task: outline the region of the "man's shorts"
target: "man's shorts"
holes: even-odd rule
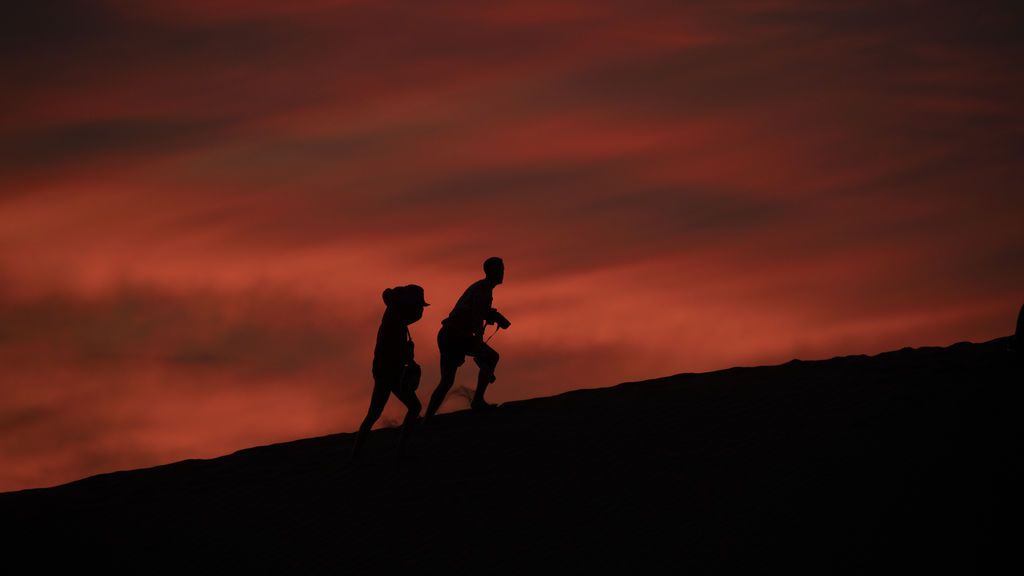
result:
[[[466,356],[472,356],[480,368],[493,371],[498,361],[498,353],[485,343],[478,337],[471,335],[462,335],[443,326],[439,332],[437,337],[440,354],[441,367],[453,367],[458,368],[464,364]]]

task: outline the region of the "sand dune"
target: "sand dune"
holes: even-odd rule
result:
[[[981,344],[961,343],[945,348],[904,349],[883,354],[675,376],[510,403],[493,412],[444,414],[417,436],[407,459],[395,457],[396,429],[373,432],[364,465],[354,470],[343,466],[353,434],[342,434],[244,450],[224,457],[96,476],[54,488],[0,494],[0,515],[6,526],[4,564],[41,570],[63,564],[104,572],[211,572],[227,569],[296,573],[357,573],[415,567],[471,572],[491,570],[695,570],[700,573],[784,569],[803,572],[982,571],[1009,541],[992,530],[1012,457],[1009,387],[1020,379],[1020,365],[1005,338]]]

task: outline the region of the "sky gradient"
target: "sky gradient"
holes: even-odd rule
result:
[[[705,3],[614,1],[542,2],[226,1],[23,2],[0,20],[0,378],[0,491],[57,484],[91,474],[222,454],[249,446],[356,429],[368,406],[372,349],[385,287],[416,282],[433,305],[411,330],[423,370],[422,400],[438,382],[436,332],[440,321],[493,254],[506,261],[506,283],[495,290],[495,304],[514,324],[491,341],[503,356],[489,400],[504,401],[678,373],[993,338],[1011,333],[1024,290],[1024,201],[1020,192],[1024,146],[1024,12],[1017,2],[722,1]],[[381,425],[393,425],[402,412],[393,399]],[[456,386],[473,386],[471,363],[460,371]],[[456,394],[442,410],[466,406]]]

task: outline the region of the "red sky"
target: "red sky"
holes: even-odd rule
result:
[[[353,430],[365,412],[372,383],[369,370],[383,287],[416,282],[434,305],[412,329],[425,377],[419,395],[425,400],[438,379],[435,335],[440,321],[489,255],[504,256],[508,273],[494,300],[514,325],[491,341],[504,357],[489,399],[503,401],[677,373],[998,337],[1010,333],[1024,290],[1024,202],[1022,198],[1024,14],[1015,2],[835,1],[612,2],[156,1],[36,1],[5,9],[0,31],[0,318],[0,491],[51,485],[106,471],[215,456],[248,446]],[[384,425],[401,417],[397,401],[391,401]],[[457,385],[475,382],[467,364]],[[455,396],[445,410],[466,404]]]

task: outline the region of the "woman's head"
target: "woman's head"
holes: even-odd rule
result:
[[[425,307],[430,305],[425,301],[423,288],[418,285],[412,284],[385,289],[382,296],[387,308],[397,312],[404,323],[411,324],[422,318]]]

